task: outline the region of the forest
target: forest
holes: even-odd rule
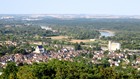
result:
[[[68,20],[54,19],[50,18],[52,19],[46,19],[38,21],[34,21],[32,22],[37,24],[39,23],[48,25],[58,30],[61,30],[61,34],[63,35],[67,35],[72,37],[76,39],[99,39],[107,41],[109,40],[116,41],[121,43],[122,49],[126,49],[125,48],[133,50],[139,50],[140,48],[140,31],[140,19],[130,19],[126,18],[120,19],[95,19],[97,18],[89,19],[72,19]],[[98,30],[109,30],[114,32],[115,34],[115,36],[109,37],[104,37],[104,36],[100,38],[100,34]]]
[[[53,59],[45,63],[35,63],[32,65],[21,65],[17,67],[14,62],[9,62],[7,66],[3,71],[4,71],[3,73],[0,77],[2,79],[138,79],[140,76],[139,74],[140,72],[136,71],[136,69],[129,67],[128,67],[125,69],[117,67],[103,67],[105,66],[98,64],[100,65],[95,65],[91,63],[86,64],[81,62],[75,62],[65,61],[61,61]]]
[[[10,20],[0,20],[0,31],[1,37],[0,39],[3,40],[9,39],[9,38],[14,41],[15,40],[22,40],[26,39],[25,42],[27,39],[34,40],[33,37],[37,36],[37,35],[41,37],[56,36],[61,35],[70,37],[68,38],[70,39],[99,39],[107,41],[109,40],[116,41],[121,43],[123,49],[126,49],[124,48],[135,50],[140,49],[140,40],[139,42],[140,36],[140,31],[139,33],[140,27],[140,20],[138,19],[131,19],[127,18],[119,19],[95,19],[97,18],[89,19],[80,18],[70,19],[60,19],[44,17],[42,20],[27,21],[18,19]],[[100,39],[100,34],[99,30],[109,30],[115,32],[115,36],[109,37],[101,37]],[[54,28],[52,29],[59,31],[55,33],[51,31],[47,31],[40,28],[40,26],[44,26]],[[8,25],[12,27],[4,27]]]
[[[140,36],[140,31],[139,33],[140,27],[140,20],[138,19],[130,19],[126,18],[120,19],[95,19],[97,18],[89,19],[80,18],[72,19],[62,19],[50,18],[46,17],[41,20],[30,21],[26,21],[17,19],[13,20],[0,20],[0,28],[1,40],[5,40],[9,38],[13,40],[17,40],[15,39],[21,40],[26,39],[34,40],[33,37],[35,37],[37,35],[42,37],[55,36],[59,35],[68,36],[70,40],[71,39],[99,39],[107,41],[109,40],[116,41],[121,43],[123,49],[127,48],[130,49],[134,50],[136,49],[140,49],[140,40],[139,42]],[[100,39],[100,34],[99,30],[109,30],[115,32],[115,36],[109,37],[101,37]],[[51,31],[47,31],[40,28],[40,26],[44,26],[53,28],[53,29],[58,31],[59,32],[55,33]],[[12,26],[10,27],[4,27],[7,25]]]

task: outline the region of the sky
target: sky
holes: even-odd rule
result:
[[[140,0],[0,0],[0,14],[98,14],[115,15],[140,15]]]

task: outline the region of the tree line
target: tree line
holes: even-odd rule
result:
[[[14,62],[9,62],[6,67],[3,71],[2,75],[0,77],[2,79],[138,79],[140,76],[138,71],[133,68],[128,68],[124,69],[116,67],[104,67],[100,65],[95,65],[90,63],[88,64],[77,62],[63,61],[63,60],[61,61],[53,59],[54,60],[51,60],[46,63],[35,63],[32,65],[22,65],[17,67]]]

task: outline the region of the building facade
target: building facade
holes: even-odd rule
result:
[[[120,50],[121,46],[120,43],[113,42],[109,41],[108,46],[108,50],[111,51]]]

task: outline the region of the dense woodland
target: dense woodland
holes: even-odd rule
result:
[[[54,28],[58,30],[60,30],[63,32],[60,34],[65,35],[67,35],[77,39],[89,39],[94,38],[98,39],[100,35],[101,34],[97,31],[100,30],[110,30],[115,32],[115,36],[111,37],[101,37],[101,40],[106,40],[106,41],[110,40],[120,42],[123,49],[128,48],[126,49],[139,50],[140,48],[140,40],[139,42],[140,36],[140,20],[138,19],[131,19],[125,18],[127,19],[73,19],[69,20],[53,19],[46,19],[38,21],[35,21],[37,25],[39,23],[44,24],[45,24]]]
[[[70,27],[77,27],[75,26],[79,27],[83,27],[91,29],[103,29],[114,30],[125,31],[123,30],[128,31],[139,31],[140,27],[139,28],[140,24],[140,22],[139,24],[140,20],[138,19],[73,19],[69,20],[53,19],[45,19],[37,21],[32,21],[32,23],[41,24],[51,25],[54,26],[52,25],[59,27],[65,26]]]
[[[14,31],[18,29],[18,30],[22,32],[18,32],[19,34],[22,33],[22,34],[29,33],[30,36],[30,31],[32,36],[32,34],[36,34],[42,32],[44,32],[38,35],[42,35],[46,36],[44,35],[48,33],[46,33],[42,30],[40,28],[42,25],[51,27],[56,30],[57,30],[63,34],[65,34],[72,35],[75,39],[77,35],[77,38],[81,39],[85,39],[93,37],[93,38],[98,37],[100,36],[99,32],[97,32],[98,30],[105,29],[113,31],[115,31],[118,36],[122,36],[124,40],[125,39],[128,37],[123,37],[123,35],[127,35],[130,36],[130,34],[135,36],[139,34],[140,27],[140,20],[138,19],[75,19],[65,20],[50,18],[43,18],[45,19],[35,21],[31,21],[17,20],[0,20],[0,26],[2,27],[6,25],[12,25],[10,26],[20,25],[24,26],[26,28],[19,28],[19,27],[14,30],[8,31],[8,29],[4,32],[1,33],[6,33]],[[83,35],[84,33],[86,37],[80,37],[81,36],[85,36]],[[92,33],[93,35],[93,36],[91,35]],[[120,39],[122,39],[121,37]]]
[[[100,36],[100,34],[98,30],[102,30],[102,29],[114,31],[115,32],[115,36],[111,37],[101,37],[102,40],[111,40],[116,41],[121,43],[122,47],[122,48],[135,49],[140,49],[140,40],[139,42],[140,36],[140,31],[139,33],[140,27],[140,20],[138,19],[100,19],[77,19],[59,19],[47,17],[42,19],[43,20],[28,21],[24,20],[20,20],[19,16],[17,19],[4,20],[0,20],[0,30],[1,40],[5,40],[9,38],[13,40],[17,40],[15,39],[21,40],[26,39],[34,40],[33,37],[35,37],[37,35],[44,37],[49,36],[53,36],[60,35],[69,36],[70,39],[94,39],[94,38],[98,39]],[[40,28],[40,26],[47,26],[53,28],[53,29],[59,31],[56,33],[51,32],[53,31],[47,31]],[[12,27],[5,27],[6,25],[10,25]]]
[[[51,60],[47,63],[35,63],[32,65],[22,65],[18,67],[14,64],[16,63],[9,62],[6,68],[5,68],[3,73],[0,77],[2,79],[136,79],[140,77],[139,74],[140,72],[137,72],[134,68],[128,67],[125,69],[124,69],[117,67],[105,67],[102,65],[94,65],[90,63],[86,64],[81,62],[75,62],[63,61],[55,60]]]

